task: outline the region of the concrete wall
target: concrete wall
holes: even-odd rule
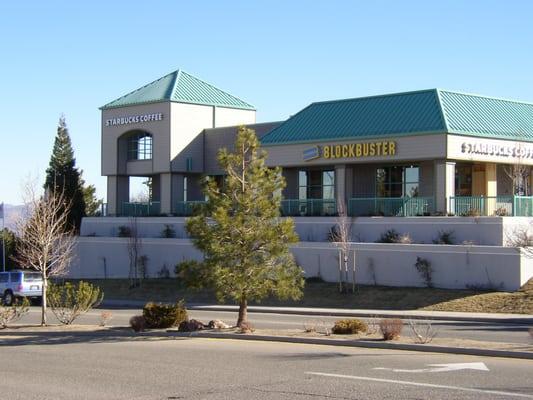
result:
[[[434,271],[432,276],[435,287],[461,289],[471,286],[502,289],[511,291],[520,288],[533,274],[533,263],[513,248],[478,246],[409,245],[389,244],[351,244],[349,263],[351,269],[355,254],[356,282],[363,284],[376,284],[390,286],[424,286],[424,282],[414,267],[417,257],[421,257],[430,261]],[[126,238],[79,238],[77,245],[77,257],[72,265],[68,276],[72,278],[128,278],[129,264]],[[192,259],[201,260],[202,255],[189,240],[175,239],[143,239],[139,254],[148,256],[147,275],[154,278],[164,265],[173,273],[175,264],[184,260]],[[310,243],[302,242],[292,247],[292,251],[298,264],[303,268],[307,277],[320,276],[328,282],[336,282],[339,276],[338,250],[333,243]]]
[[[519,229],[531,227],[533,218],[520,217],[375,217],[360,217],[352,219],[352,240],[358,242],[374,242],[379,239],[380,235],[391,228],[402,234],[408,233],[415,243],[431,243],[441,231],[453,231],[456,244],[461,244],[466,241],[475,245],[504,246],[509,242],[506,238]],[[302,241],[315,242],[327,242],[330,228],[336,224],[336,219],[332,217],[294,217],[295,229]],[[165,224],[172,225],[176,231],[178,238],[186,238],[185,217],[149,217],[151,218],[137,218],[140,235],[144,237],[158,238]],[[82,236],[94,235],[99,236],[117,236],[118,226],[130,224],[130,218],[83,218],[81,232]]]

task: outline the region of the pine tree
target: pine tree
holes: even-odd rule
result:
[[[74,153],[64,116],[60,116],[57,132],[51,157],[49,167],[46,172],[45,190],[51,191],[53,193],[63,193],[64,198],[70,205],[68,211],[67,226],[74,228],[77,233],[81,224],[81,220],[85,214],[85,205],[81,175],[75,164]]]
[[[213,288],[220,301],[229,298],[239,303],[238,327],[247,322],[247,301],[260,300],[270,295],[280,298],[301,298],[304,281],[302,271],[295,263],[288,246],[298,240],[292,219],[280,219],[281,191],[285,184],[279,168],[271,169],[265,165],[266,153],[259,148],[259,142],[253,130],[241,127],[236,141],[235,152],[231,153],[224,149],[219,152],[218,160],[226,175],[220,188],[214,180],[207,180],[204,191],[207,197],[207,205],[187,221],[187,229],[196,247],[204,253],[203,263],[185,262],[178,266],[178,272],[189,286]]]

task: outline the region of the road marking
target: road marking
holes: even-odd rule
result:
[[[367,377],[325,373],[317,372],[305,372],[305,374],[312,375],[348,379],[369,381],[385,383],[393,383],[405,385],[453,390],[469,392],[500,395],[504,396],[526,398],[533,399],[533,395],[530,395],[518,393],[479,389],[454,386],[442,385],[407,381],[384,379]]]
[[[489,370],[483,362],[474,362],[472,363],[461,363],[439,364],[427,364],[428,367],[432,367],[434,368],[412,369],[397,369],[381,367],[373,368],[375,370],[389,370],[395,372],[422,373],[427,372],[433,373],[434,372],[445,372],[463,370],[468,369],[472,370],[489,371]]]

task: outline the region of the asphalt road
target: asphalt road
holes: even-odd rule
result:
[[[451,321],[433,321],[432,325],[438,332],[438,337],[454,338],[499,342],[531,344],[532,339],[527,330],[532,326],[523,325]],[[330,326],[340,317],[324,317],[260,313],[249,313],[249,319],[257,329],[303,329],[304,323],[323,322]],[[213,319],[219,319],[229,324],[235,324],[237,317],[237,312],[204,311],[190,310],[189,314],[191,318],[199,319],[205,323]],[[110,325],[128,325],[131,316],[141,314],[142,310],[126,309],[109,309],[113,316]],[[98,324],[101,312],[105,310],[91,310],[87,315],[81,317],[75,322],[82,324]],[[38,323],[40,319],[40,308],[32,307],[29,315],[22,319],[20,323]],[[54,316],[50,314],[50,322],[55,322]]]
[[[533,361],[398,351],[262,342],[255,342],[198,338],[174,338],[162,339],[138,336],[120,337],[77,336],[73,335],[54,340],[45,338],[37,344],[25,344],[25,340],[19,335],[15,345],[10,345],[8,340],[0,338],[0,397],[7,399],[102,399],[166,400],[175,399],[225,399],[238,400],[261,399],[476,399],[533,399]],[[36,343],[30,336],[26,343]]]

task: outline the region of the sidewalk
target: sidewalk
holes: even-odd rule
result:
[[[531,324],[533,327],[533,315],[519,314],[477,313],[453,312],[408,310],[369,310],[318,308],[288,307],[280,307],[248,306],[248,313],[266,313],[323,316],[356,317],[363,318],[367,317],[390,318],[434,320],[449,321],[467,321],[493,323],[526,324]],[[111,300],[104,300],[100,307],[105,308],[143,308],[145,301],[127,300]],[[239,306],[226,305],[187,304],[188,310],[211,311],[215,312],[222,311],[236,312]]]

